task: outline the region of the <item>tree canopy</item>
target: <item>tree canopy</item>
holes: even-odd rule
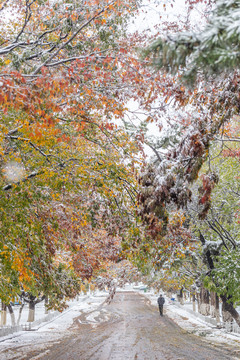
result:
[[[205,13],[207,20],[205,27],[199,32],[188,23],[181,28],[165,22],[165,35],[152,42],[159,34],[148,37],[146,33],[128,32],[127,25],[130,18],[138,13],[140,2],[133,0],[76,1],[10,0],[2,3],[0,10],[0,114],[1,118],[0,139],[0,211],[1,215],[0,268],[1,276],[0,299],[7,304],[14,295],[24,292],[33,296],[47,296],[51,307],[63,308],[65,300],[76,295],[84,282],[94,278],[99,286],[113,286],[113,295],[117,276],[120,282],[138,276],[137,268],[153,282],[157,281],[164,289],[191,288],[201,285],[218,294],[234,318],[240,322],[234,307],[240,300],[238,291],[239,271],[236,261],[239,251],[238,197],[239,127],[239,107],[238,28],[239,2],[218,0],[210,13]],[[147,135],[148,123],[154,123],[162,132],[155,143]],[[154,151],[154,161],[148,161],[144,153],[144,142]],[[195,0],[187,2],[189,12],[194,9]],[[144,58],[139,58],[139,47],[145,47]],[[132,102],[138,104],[135,111],[131,106]]]
[[[164,37],[158,38],[149,48],[146,53],[151,55],[153,59],[153,65],[160,69],[164,68],[164,70],[175,74],[180,72],[182,77],[189,83],[195,82],[198,74],[203,74],[207,80],[212,77],[221,76],[223,72],[226,74],[234,69],[239,69],[239,39],[240,35],[239,28],[239,1],[218,0],[214,5],[209,17],[204,28],[200,30],[188,31],[183,31],[177,34],[168,34]]]
[[[1,81],[0,85],[1,127],[0,149],[1,163],[0,187],[1,235],[0,251],[1,261],[1,298],[6,303],[22,290],[36,294],[42,293],[50,299],[51,306],[60,306],[67,297],[74,297],[80,288],[81,282],[94,276],[111,262],[115,262],[120,258],[121,246],[120,241],[130,226],[137,226],[133,211],[136,201],[137,187],[135,173],[141,162],[138,143],[131,140],[125,129],[116,124],[127,110],[128,99],[140,97],[146,106],[154,99],[153,79],[147,77],[149,72],[139,63],[134,48],[129,45],[140,40],[135,36],[126,37],[126,25],[129,17],[137,11],[137,2],[111,1],[24,1],[5,1],[0,9],[1,19],[0,27],[1,39]]]
[[[151,260],[156,272],[157,279],[170,288],[174,286],[174,276],[179,275],[179,286],[191,288],[191,284],[198,288],[200,283],[221,297],[224,305],[239,324],[239,315],[234,308],[240,301],[239,292],[232,290],[239,284],[238,267],[235,260],[238,252],[239,243],[238,238],[239,225],[236,205],[238,201],[238,180],[235,172],[239,166],[238,146],[239,76],[237,51],[238,47],[238,27],[239,3],[235,1],[217,1],[208,15],[205,27],[200,31],[189,26],[188,31],[183,30],[175,32],[169,27],[165,33],[143,51],[145,59],[168,79],[168,88],[164,95],[165,107],[175,111],[174,117],[168,114],[166,109],[167,126],[175,131],[175,142],[170,142],[166,149],[158,148],[159,156],[145,168],[140,177],[142,188],[139,195],[140,214],[147,225],[148,232],[155,240],[154,260]],[[228,274],[227,263],[231,269]]]

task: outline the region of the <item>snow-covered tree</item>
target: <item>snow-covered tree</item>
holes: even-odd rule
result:
[[[215,162],[215,166],[206,165],[203,169],[203,164],[213,164],[210,153],[212,144],[216,145],[215,141],[227,144],[232,157],[238,162],[239,152],[228,145],[233,141],[238,141],[237,131],[234,135],[232,140],[228,138],[227,127],[234,122],[234,115],[239,113],[239,67],[237,54],[239,46],[239,1],[217,1],[204,29],[198,32],[195,29],[168,34],[165,38],[161,38],[148,48],[145,54],[147,60],[161,71],[162,75],[169,79],[169,86],[164,101],[172,106],[184,108],[186,116],[183,122],[181,117],[172,119],[182,125],[181,137],[175,147],[170,147],[158,163],[153,163],[145,167],[140,178],[142,189],[139,197],[140,213],[148,226],[148,233],[157,240],[160,253],[159,258],[159,263],[173,265],[170,260],[172,256],[165,256],[169,252],[164,247],[171,232],[170,220],[180,208],[185,215],[186,219],[176,231],[176,241],[167,243],[167,248],[177,250],[182,236],[181,227],[190,232],[189,243],[194,240],[202,245],[202,249],[198,253],[200,273],[199,279],[210,289],[218,292],[222,299],[225,308],[239,324],[239,316],[234,307],[238,301],[236,295],[232,290],[232,283],[224,288],[220,285],[224,278],[224,271],[220,272],[218,266],[222,262],[222,269],[227,270],[227,259],[238,250],[238,222],[234,220],[237,202],[231,201],[230,190],[235,188],[226,184],[224,172],[231,174],[227,166],[220,172],[221,165]],[[235,273],[235,285],[238,284],[238,271],[236,266]],[[202,183],[196,186],[200,173]],[[196,216],[195,227],[191,223]],[[183,269],[184,262],[178,267]],[[222,147],[215,156],[220,154]],[[210,282],[215,285],[210,286]],[[186,86],[190,83],[191,87]],[[224,202],[223,206],[220,200]]]
[[[188,81],[193,83],[196,79],[198,74],[203,74],[208,79],[224,73],[231,72],[240,67],[239,55],[240,49],[240,30],[239,26],[240,16],[240,0],[217,0],[204,28],[200,30],[187,31],[172,35],[171,34],[157,40],[150,46],[146,53],[152,57],[153,61],[153,65],[159,68],[175,74],[179,72]]]

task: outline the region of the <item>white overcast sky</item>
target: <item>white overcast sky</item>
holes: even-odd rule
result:
[[[130,31],[138,30],[140,31],[149,29],[152,33],[155,31],[154,27],[164,21],[179,22],[181,21],[184,22],[187,20],[187,9],[185,4],[185,0],[177,0],[173,1],[161,0],[144,0],[141,7],[142,10],[136,19],[132,21],[129,27]],[[189,21],[196,26],[201,27],[203,23],[203,19],[201,20],[203,12],[203,4],[196,4],[190,14]],[[164,8],[164,4],[166,5]]]

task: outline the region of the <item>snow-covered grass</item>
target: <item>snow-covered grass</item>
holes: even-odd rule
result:
[[[61,313],[53,310],[48,312],[46,315],[45,311],[44,302],[37,304],[35,310],[35,320],[32,324],[27,322],[28,318],[28,305],[25,305],[22,311],[21,319],[19,323],[20,327],[12,329],[18,332],[20,328],[21,329],[37,329],[41,327],[46,323],[49,323],[55,321],[54,319],[61,318],[61,327],[63,326],[62,321],[68,319],[71,323],[72,318],[66,315],[71,313],[72,314],[80,312],[87,310],[91,311],[92,308],[98,307],[100,303],[104,301],[108,295],[108,292],[97,291],[93,293],[89,293],[85,295],[80,295],[76,298],[68,302],[68,308]],[[9,313],[7,311],[7,321],[6,326],[0,328],[0,342],[3,336],[7,331],[9,327],[9,333],[11,336],[11,328],[10,330],[11,322],[11,318]],[[16,323],[19,315],[19,305],[14,305],[13,307]],[[68,321],[66,325],[69,325]]]
[[[219,343],[227,345],[231,345],[239,347],[239,355],[240,353],[240,334],[231,333],[227,332],[224,328],[218,328],[217,326],[207,322],[202,319],[205,317],[199,318],[197,312],[194,316],[192,309],[192,304],[188,303],[182,306],[176,301],[173,301],[164,295],[165,301],[164,309],[164,313],[182,328],[188,332],[200,336],[210,342],[214,344]],[[150,300],[152,305],[156,307],[156,311],[158,311],[157,304],[157,299],[159,295],[156,291],[152,290],[146,291],[147,292],[137,290],[142,294]]]
[[[5,360],[16,359],[16,354],[18,355],[17,359],[21,360],[25,359],[25,353],[29,351],[34,351],[35,349],[43,351],[51,344],[58,342],[62,337],[67,335],[69,330],[68,329],[73,323],[74,319],[81,315],[84,312],[91,312],[96,310],[105,300],[109,296],[107,292],[96,291],[95,293],[81,296],[73,301],[69,302],[69,308],[61,313],[60,313],[51,321],[43,322],[33,329],[35,331],[22,331],[0,338],[0,360]],[[38,306],[36,310],[36,319],[40,320],[44,312],[41,306]],[[19,351],[19,346],[23,347],[23,352]]]
[[[46,322],[41,322],[38,326],[34,327],[34,331],[23,331],[4,337],[0,337],[0,360],[9,360],[15,358],[14,353],[19,350],[19,346],[23,346],[24,351],[37,349],[45,352],[50,343],[57,343],[62,336],[67,336],[69,329],[73,323],[75,318],[79,317],[83,313],[89,313],[85,319],[94,326],[95,320],[99,315],[99,305],[103,303],[107,297],[109,293],[99,291],[94,294],[90,294],[82,296],[69,303],[69,308],[62,313],[58,313],[56,317],[50,321]],[[233,346],[240,351],[240,335],[227,333],[224,329],[220,329],[213,325],[205,322],[193,314],[189,304],[181,306],[175,301],[173,301],[164,295],[166,301],[164,308],[164,313],[171,319],[187,332],[198,335],[214,344],[220,344],[224,346]],[[153,290],[143,289],[142,284],[138,286],[127,285],[125,288],[117,290],[124,291],[136,291],[148,298],[152,305],[156,307],[156,312],[158,312],[157,303],[158,293]],[[37,307],[36,315],[36,319],[40,319],[44,312],[43,305]],[[107,321],[108,313],[102,315],[102,321]],[[17,359],[24,359],[24,354]],[[26,319],[26,313],[22,319]]]
[[[37,321],[38,322],[45,318],[46,318],[47,314],[55,314],[56,316],[62,314],[57,311],[53,310],[48,311],[46,315],[45,310],[44,301],[43,301],[35,305],[35,322]],[[67,302],[68,308],[64,311],[67,311],[74,306],[82,302],[86,303],[87,298],[91,299],[95,295],[89,293],[85,295],[84,294],[80,295],[76,298]],[[23,308],[20,320],[19,325],[25,325],[27,324],[29,308],[28,304],[25,304]],[[18,320],[20,305],[15,305],[11,308],[13,308],[16,324]],[[7,319],[6,326],[11,326],[11,319],[10,314],[7,310]],[[101,297],[102,296],[107,296],[107,292],[101,292],[97,291],[96,294],[97,298]]]

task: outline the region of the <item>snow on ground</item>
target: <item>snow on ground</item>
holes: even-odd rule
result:
[[[216,326],[208,323],[198,318],[193,314],[189,312],[191,304],[185,304],[183,307],[168,298],[164,296],[165,298],[164,313],[182,328],[188,332],[202,337],[203,341],[205,339],[209,342],[215,345],[223,344],[224,346],[237,347],[239,348],[239,355],[240,353],[240,334],[227,333],[225,329],[219,328]],[[153,290],[145,292],[146,291],[136,290],[138,291],[148,298],[153,306],[156,306],[156,311],[158,311],[157,302],[158,295]]]
[[[21,347],[24,347],[25,351],[30,351],[39,350],[43,351],[50,345],[54,343],[58,343],[63,336],[67,336],[71,333],[68,329],[72,324],[74,319],[79,316],[84,312],[90,312],[94,311],[104,302],[108,295],[108,292],[98,292],[94,293],[96,294],[82,296],[77,300],[71,301],[69,304],[69,308],[49,322],[44,322],[34,328],[30,331],[23,331],[15,333],[11,335],[0,338],[0,360],[24,359],[24,354],[21,353]],[[41,315],[44,315],[40,305],[36,310],[36,319],[40,319]],[[37,360],[37,357],[33,358]]]
[[[43,301],[35,305],[35,321],[38,321],[46,317],[44,301]],[[86,294],[88,295],[79,295],[79,297],[72,300],[68,301],[68,309],[65,311],[69,311],[69,309],[81,303],[82,302],[86,304],[87,304],[87,301],[88,297],[91,301],[91,297],[90,294]],[[28,304],[25,304],[23,308],[19,324],[25,326],[27,323],[29,309]],[[16,322],[17,322],[19,315],[19,313],[20,305],[14,305],[13,308],[15,318]],[[7,312],[7,321],[6,325],[9,326],[11,325],[11,318],[9,312]],[[60,314],[59,312],[52,310],[47,313],[50,314]],[[98,292],[98,296],[107,295],[106,291],[105,293]]]
[[[41,323],[37,326],[33,327],[32,331],[23,331],[7,336],[0,338],[0,360],[24,359],[24,351],[32,351],[36,350],[47,351],[47,347],[52,344],[60,342],[61,338],[70,335],[70,328],[75,318],[79,317],[83,313],[88,313],[85,319],[94,327],[95,323],[99,322],[99,311],[98,307],[104,302],[108,294],[107,292],[96,292],[95,294],[82,296],[69,303],[69,308],[50,321]],[[183,329],[190,333],[196,334],[216,346],[234,347],[239,349],[240,355],[240,335],[228,333],[224,329],[220,329],[213,325],[209,324],[198,318],[188,311],[191,305],[187,304],[183,307],[165,297],[166,301],[164,308],[164,313],[168,316]],[[152,290],[148,292],[145,286],[133,286],[129,285],[122,289],[117,289],[121,291],[136,291],[148,298],[155,307],[158,313],[157,300],[158,295]],[[40,319],[41,317],[45,316],[43,306],[37,306],[36,319]],[[108,315],[103,308],[101,311],[101,321],[107,321]],[[23,321],[25,321],[27,314],[23,315]],[[21,358],[19,354],[23,354]],[[37,360],[36,356],[33,360]]]

